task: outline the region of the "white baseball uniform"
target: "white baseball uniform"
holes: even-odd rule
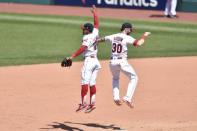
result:
[[[167,0],[166,3],[164,14],[167,16],[167,15],[171,15],[175,16],[176,14],[176,12],[177,0]]]
[[[91,86],[96,84],[96,79],[98,71],[101,67],[101,66],[97,58],[97,50],[98,52],[96,41],[97,36],[98,38],[99,30],[96,28],[94,28],[92,33],[83,36],[82,46],[83,45],[87,46],[87,49],[83,52],[84,60],[85,58],[84,63],[81,72],[81,85],[87,84]]]
[[[115,34],[108,36],[105,37],[105,41],[109,41],[112,47],[111,53],[110,68],[111,72],[113,76],[112,87],[113,85],[113,94],[114,100],[120,100],[119,91],[119,79],[120,71],[122,71],[130,80],[129,84],[128,85],[127,92],[124,98],[123,99],[128,101],[131,102],[132,98],[133,95],[137,84],[138,78],[133,68],[127,61],[127,45],[131,45],[134,43],[135,39],[132,37],[123,33],[119,33]]]

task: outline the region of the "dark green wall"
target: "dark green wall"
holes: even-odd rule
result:
[[[178,4],[177,11],[192,12],[197,12],[197,0],[178,0]]]

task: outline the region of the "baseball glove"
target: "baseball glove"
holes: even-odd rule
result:
[[[61,66],[64,67],[68,67],[72,66],[72,59],[70,58],[64,58],[62,62],[61,61]]]

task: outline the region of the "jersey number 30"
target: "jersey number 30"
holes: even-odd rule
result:
[[[122,45],[120,44],[113,43],[112,48],[112,52],[115,53],[115,52],[120,53],[122,52]]]

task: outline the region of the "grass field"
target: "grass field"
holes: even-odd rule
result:
[[[93,19],[86,17],[52,16],[30,15],[8,14],[0,14],[0,66],[16,65],[60,62],[65,56],[69,56],[73,52],[79,47],[81,43],[82,33],[80,29],[80,25]],[[133,34],[134,38],[139,38],[143,32],[148,31],[152,32],[151,37],[147,39],[146,43],[143,47],[139,48],[129,47],[129,58],[154,57],[181,56],[190,56],[197,55],[197,24],[177,23],[171,23],[147,21],[143,21],[127,20],[132,23],[135,29]],[[121,25],[124,21],[123,20],[107,19],[101,19],[100,37],[101,36],[112,34],[118,32]],[[109,45],[105,44],[100,44],[98,55],[99,59],[108,59],[110,54],[110,49]],[[75,60],[81,60],[83,57],[79,57]]]

